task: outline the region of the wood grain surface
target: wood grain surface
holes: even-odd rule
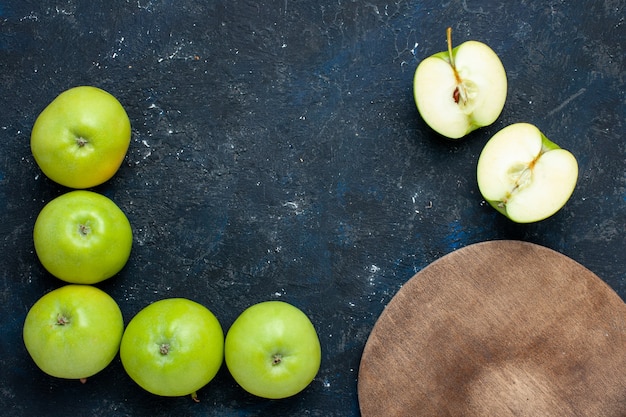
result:
[[[532,243],[502,240],[474,244],[442,257],[419,272],[397,293],[377,322],[365,346],[359,371],[358,394],[362,416],[626,416],[626,305],[608,286],[589,270],[562,254]]]

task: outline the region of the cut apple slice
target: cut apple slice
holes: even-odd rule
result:
[[[498,117],[503,109],[507,94],[507,80],[504,68],[496,53],[486,44],[476,41],[468,41],[452,49],[451,31],[448,27],[448,51],[441,52],[424,59],[418,66],[414,75],[413,84],[414,99],[420,114],[426,123],[438,133],[452,139],[457,139],[478,128],[492,124]]]
[[[578,164],[572,153],[560,147],[546,138],[535,126],[527,123],[516,123],[501,130],[488,141],[480,155],[477,168],[477,178],[480,191],[483,196],[492,206],[515,222],[526,223],[542,220],[552,215],[562,208],[572,195],[578,176]]]

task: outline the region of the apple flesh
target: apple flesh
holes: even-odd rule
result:
[[[263,398],[280,399],[295,395],[307,387],[317,374],[321,361],[321,347],[315,328],[306,314],[293,305],[279,301],[266,301],[254,305],[246,309],[234,322],[226,335],[225,348],[225,359],[228,369],[235,380],[243,389],[252,394]]]
[[[578,165],[575,157],[569,152],[547,139],[536,126],[526,123],[516,123],[503,128],[490,139],[482,150],[477,167],[477,178],[479,189],[485,200],[497,210],[512,220],[519,223],[528,223],[542,220],[554,214],[566,204],[573,192],[578,178]]]
[[[35,160],[44,174],[52,180],[67,187],[79,189],[90,188],[105,182],[117,172],[122,163],[130,144],[131,126],[127,113],[119,101],[111,94],[101,89],[90,86],[78,86],[65,91],[55,98],[40,114],[35,121],[31,134],[31,150]]]
[[[419,64],[414,74],[413,85],[414,99],[420,114],[426,123],[439,134],[452,139],[458,139],[478,128],[492,124],[501,114],[507,95],[507,79],[504,67],[495,52],[486,44],[476,41],[467,41],[452,49],[451,31],[448,27],[448,50],[428,57]]]
[[[123,335],[120,348],[120,355],[123,367],[130,377],[141,387],[152,394],[163,396],[182,396],[191,394],[196,400],[196,391],[210,382],[217,373],[223,362],[224,336],[220,323],[210,310],[198,303],[184,298],[169,298],[154,302],[137,313],[129,323]]]
[[[46,373],[54,377],[70,379],[82,379],[92,376],[106,367],[114,358],[118,351],[124,327],[123,317],[118,304],[105,292],[92,286],[82,285],[67,285],[50,292],[39,299],[28,312],[23,327],[23,339],[27,350],[37,366]]]

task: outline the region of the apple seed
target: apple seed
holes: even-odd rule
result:
[[[459,87],[457,86],[454,91],[453,94],[453,98],[455,103],[458,104],[460,99],[460,94]]]

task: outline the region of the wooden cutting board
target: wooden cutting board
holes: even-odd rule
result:
[[[626,416],[626,305],[615,292],[593,273],[568,257],[545,247],[518,241],[490,241],[469,246],[440,258],[411,278],[394,297],[378,319],[365,346],[359,370],[358,391],[361,412],[364,417],[417,416],[501,416]]]

